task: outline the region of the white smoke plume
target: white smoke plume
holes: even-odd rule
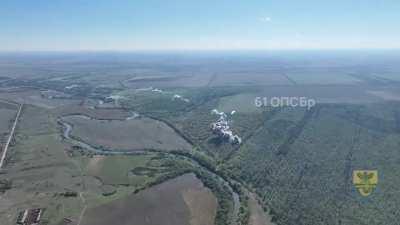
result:
[[[182,97],[181,95],[175,94],[172,99],[174,100],[178,100],[177,99],[181,100],[185,102],[189,102],[189,99]]]
[[[230,129],[228,117],[226,113],[218,111],[217,109],[213,109],[211,112],[212,114],[219,115],[219,119],[215,122],[211,124],[211,130],[220,137],[226,139],[231,143],[234,144],[238,144],[240,145],[242,141],[240,137],[237,135],[233,134],[233,133]],[[237,111],[232,111],[231,114],[232,115]]]
[[[151,90],[154,92],[160,93],[164,92],[160,89],[155,88]]]
[[[149,91],[162,94],[165,95],[172,95],[171,99],[174,100],[179,100],[183,101],[187,103],[191,101],[187,98],[184,98],[184,97],[178,94],[174,94],[168,91],[166,91],[156,88],[150,87],[146,87],[148,88],[140,88],[135,90],[136,92],[145,91]]]

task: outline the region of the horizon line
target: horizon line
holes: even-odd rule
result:
[[[9,53],[143,53],[150,52],[148,53],[165,52],[264,52],[271,51],[269,52],[286,51],[400,51],[400,47],[396,48],[264,48],[256,49],[252,48],[246,49],[245,48],[241,49],[232,48],[222,49],[194,49],[196,48],[190,49],[64,49],[42,50],[33,50],[29,49],[25,50],[0,50],[0,54]]]

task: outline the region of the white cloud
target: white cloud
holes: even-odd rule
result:
[[[271,20],[271,17],[265,16],[267,17],[261,17],[260,20],[262,22],[266,22],[264,23],[271,22],[272,18]]]

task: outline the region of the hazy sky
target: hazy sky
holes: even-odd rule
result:
[[[234,0],[93,0],[0,0],[0,50],[6,51],[21,50],[138,50],[149,49],[153,50],[186,49],[272,49],[369,48],[400,48],[400,0]]]

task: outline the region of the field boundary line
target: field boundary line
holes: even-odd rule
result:
[[[1,102],[12,105],[16,106],[20,106],[20,104],[16,102],[10,100],[2,99],[0,97],[0,102]]]

